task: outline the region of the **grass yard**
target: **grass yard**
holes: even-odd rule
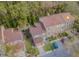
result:
[[[27,53],[26,56],[28,54],[30,56],[37,56],[39,53],[38,49],[35,47],[33,47],[32,43],[29,38],[25,38],[25,40],[26,52]]]

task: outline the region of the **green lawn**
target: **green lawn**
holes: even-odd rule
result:
[[[29,38],[26,38],[25,40],[26,52],[27,54],[28,52],[29,56],[35,55],[36,57],[39,53],[39,52],[37,48],[35,47],[33,47],[33,45]]]

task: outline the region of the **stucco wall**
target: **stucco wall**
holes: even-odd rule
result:
[[[70,22],[65,22],[61,24],[51,26],[47,27],[46,26],[47,36],[49,36],[56,34],[54,33],[59,33],[64,31],[72,27],[74,22],[72,21],[68,21]]]

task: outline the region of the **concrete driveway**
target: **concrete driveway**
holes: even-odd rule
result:
[[[46,54],[46,51],[42,48],[44,47],[38,47],[40,57],[41,56]]]

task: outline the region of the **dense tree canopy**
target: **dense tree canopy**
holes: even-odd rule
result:
[[[0,2],[0,25],[4,25],[4,26],[9,28],[10,27],[25,27],[29,25],[32,25],[39,20],[39,17],[48,15],[48,13],[51,14],[62,12],[63,12],[64,8],[64,4],[60,4],[54,7],[52,3],[52,7],[46,7],[42,6],[42,3],[41,5],[42,2],[18,2],[12,1],[14,2],[10,1],[12,2]]]

